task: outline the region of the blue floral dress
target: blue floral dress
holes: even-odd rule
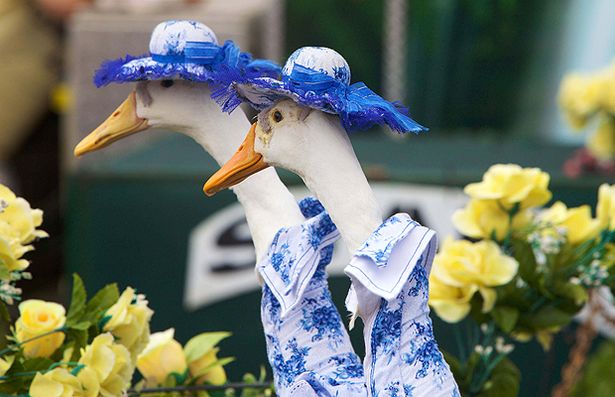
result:
[[[456,384],[448,365],[444,360],[434,337],[428,304],[428,278],[437,245],[435,232],[418,224],[406,214],[397,214],[384,222],[357,251],[344,271],[352,278],[354,288],[350,291],[347,301],[349,308],[357,310],[365,324],[364,333],[366,356],[364,360],[365,378],[369,396],[380,397],[437,397],[441,396],[456,397],[460,395]]]
[[[264,281],[261,309],[261,317],[266,338],[268,359],[273,370],[276,393],[281,396],[350,396],[367,396],[362,363],[354,351],[339,313],[332,301],[328,286],[325,268],[331,261],[334,241],[339,238],[339,233],[319,202],[312,198],[307,198],[299,204],[307,219],[303,224],[294,227],[281,229],[274,238],[267,255],[256,266]]]

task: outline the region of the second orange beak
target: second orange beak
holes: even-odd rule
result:
[[[250,176],[270,166],[263,160],[262,155],[254,151],[254,146],[256,135],[256,123],[254,123],[251,128],[244,141],[235,154],[206,182],[203,189],[206,195],[211,196],[222,190],[232,187],[240,183]]]

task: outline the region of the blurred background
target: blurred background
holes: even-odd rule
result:
[[[556,100],[562,76],[572,71],[591,72],[606,67],[615,56],[615,2],[608,0],[259,0],[0,0],[0,71],[0,180],[46,213],[43,227],[52,237],[40,242],[31,257],[35,279],[23,283],[24,296],[65,301],[70,273],[79,271],[91,291],[111,282],[132,286],[147,295],[156,312],[152,323],[155,331],[175,326],[177,338],[183,342],[196,333],[209,330],[229,330],[236,336],[223,347],[225,354],[240,357],[229,369],[231,380],[266,363],[258,310],[259,295],[252,271],[254,260],[242,212],[229,191],[206,199],[200,186],[217,166],[199,146],[187,138],[164,130],[140,134],[80,160],[71,155],[75,144],[105,119],[133,88],[129,85],[94,88],[90,77],[103,60],[147,53],[150,31],[164,19],[196,19],[209,25],[221,40],[232,39],[252,54],[282,62],[294,49],[308,44],[336,48],[350,63],[353,82],[362,81],[388,99],[404,101],[414,118],[432,129],[428,136],[401,138],[373,131],[353,135],[356,151],[387,212],[407,211],[442,235],[454,234],[449,215],[464,204],[461,187],[479,178],[491,163],[514,162],[526,166],[538,166],[552,175],[552,192],[568,204],[595,203],[596,187],[603,181],[613,182],[613,174],[603,170],[572,179],[563,164],[575,156],[584,138],[567,127]],[[573,334],[565,332],[546,355],[533,341],[512,356],[524,372],[521,395],[544,395],[556,383]],[[331,285],[340,308],[349,283],[339,272],[347,258],[339,255]],[[298,177],[281,173],[299,198],[306,194]],[[437,323],[437,336],[446,348],[448,341],[447,324]],[[352,332],[357,346],[362,345],[360,329]]]

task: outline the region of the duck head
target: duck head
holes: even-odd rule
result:
[[[204,192],[210,196],[221,190],[232,187],[254,174],[270,166],[274,166],[286,169],[300,176],[309,187],[313,178],[322,177],[326,167],[344,166],[346,158],[356,165],[354,152],[347,134],[341,125],[338,117],[298,104],[290,99],[283,99],[258,114],[257,121],[253,123],[244,141],[231,159],[205,183]]]
[[[99,126],[81,141],[73,151],[77,157],[106,147],[114,142],[141,131],[145,131],[154,128],[164,128],[189,135],[201,142],[206,140],[206,136],[196,131],[207,127],[207,124],[214,124],[230,116],[222,113],[217,105],[210,97],[210,90],[207,83],[199,83],[182,80],[162,80],[158,81],[144,81],[137,83],[135,90],[131,92],[126,100]]]
[[[171,20],[160,23],[154,30],[150,39],[149,56],[121,58],[103,63],[94,76],[94,82],[98,87],[113,83],[137,82],[135,89],[121,105],[97,128],[77,145],[74,152],[77,156],[103,148],[114,142],[132,134],[152,128],[163,128],[177,131],[192,136],[208,150],[213,137],[206,134],[210,125],[232,122],[235,117],[246,118],[240,111],[228,118],[210,97],[209,83],[218,81],[217,70],[238,71],[252,58],[242,52],[230,41],[220,46],[214,33],[210,28],[200,22],[181,20]],[[240,126],[240,132],[246,129]]]

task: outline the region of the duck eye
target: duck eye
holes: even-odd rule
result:
[[[172,80],[162,80],[161,82],[161,86],[164,88],[168,88],[174,85],[174,81]]]
[[[280,111],[278,110],[276,110],[273,114],[273,120],[277,123],[281,122],[283,119],[283,117]]]

